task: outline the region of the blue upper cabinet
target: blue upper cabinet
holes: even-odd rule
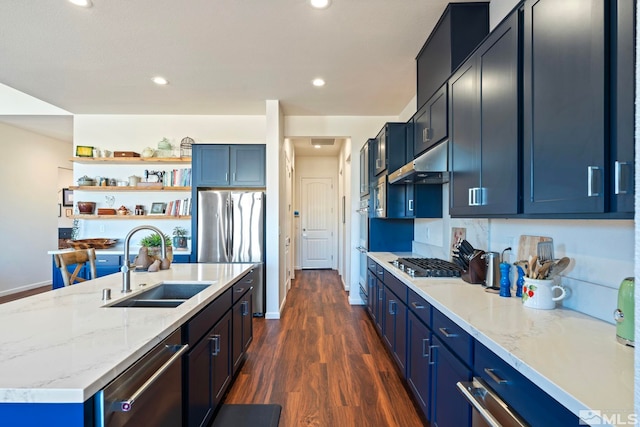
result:
[[[630,213],[631,218],[634,211],[634,104],[635,91],[631,90],[634,86],[634,55],[635,47],[634,18],[636,14],[633,0],[619,0],[612,2],[614,10],[611,14],[613,21],[612,26],[616,29],[612,33],[612,49],[611,74],[612,78],[611,93],[611,104],[612,108],[611,123],[611,168],[610,175],[611,211],[619,213]]]
[[[416,58],[417,72],[417,105],[420,109],[443,84],[451,74],[479,44],[489,32],[489,2],[479,2],[477,3],[450,3],[443,13],[435,27]]]
[[[413,118],[413,153],[415,158],[429,148],[446,138],[448,133],[448,113],[447,109],[448,105],[447,98],[447,84],[445,83],[418,111]]]
[[[606,8],[609,2],[594,0],[559,2],[555,0],[529,0],[524,5],[524,54],[523,61],[524,83],[523,92],[524,160],[523,168],[524,214],[589,214],[606,212],[607,156],[607,42]]]
[[[198,187],[265,187],[265,145],[229,145],[207,144],[194,144],[193,149],[193,185],[194,189]]]
[[[451,153],[450,212],[453,217],[508,215],[516,215],[519,210],[519,151],[519,100],[518,96],[519,78],[518,60],[519,44],[519,13],[514,13],[497,27],[478,49],[454,74],[450,80],[450,131]],[[494,82],[501,82],[498,87]]]

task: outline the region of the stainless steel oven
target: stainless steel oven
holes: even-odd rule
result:
[[[188,346],[180,344],[180,330],[177,330],[140,359],[97,394],[96,401],[96,426],[103,427],[107,426],[111,427],[138,426],[147,425],[169,427],[180,426],[182,422],[182,364],[181,359]]]
[[[528,425],[479,378],[475,377],[471,382],[459,382],[456,384],[459,390],[473,407],[472,418],[472,427],[524,427]]]
[[[376,184],[373,188],[374,196],[373,195],[374,211],[374,216],[378,218],[386,218],[387,213],[386,204],[387,175],[385,174],[379,178]]]

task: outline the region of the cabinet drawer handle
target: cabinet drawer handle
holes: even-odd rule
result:
[[[236,293],[240,293],[244,292],[245,288],[239,288],[235,290]]]
[[[444,327],[440,327],[439,330],[444,336],[446,338],[454,338],[458,336],[458,334],[452,333],[447,330],[448,329]]]
[[[241,303],[242,311],[242,316],[247,316],[248,314],[248,301],[244,301]]]
[[[377,273],[378,275],[382,275],[384,274],[384,270],[378,270]]]
[[[105,259],[97,259],[95,260],[99,263],[105,263],[108,261]]]
[[[429,360],[429,365],[435,365],[437,362],[437,350],[438,346],[436,345],[430,345],[429,348],[429,353],[427,357],[431,360]]]
[[[598,176],[601,168],[597,166],[588,166],[588,197],[598,197],[601,195],[599,191],[599,185],[597,185],[600,180],[596,178],[596,171],[598,171]]]
[[[408,202],[408,210],[412,212],[414,210],[413,205],[413,201],[414,203],[413,199],[410,199]]]
[[[217,335],[213,335],[209,338],[212,342],[213,340],[214,348],[211,354],[213,356],[217,356],[220,352],[220,335],[216,334]]]
[[[631,169],[632,162],[627,162],[615,161],[615,194],[629,194],[629,190],[628,186]],[[621,182],[624,183],[624,188],[621,188]],[[627,170],[626,174],[623,170],[623,167]]]
[[[416,302],[412,302],[411,304],[414,309],[423,309],[425,308],[424,305],[420,304]]]
[[[422,340],[422,357],[425,358],[429,358],[429,348],[428,344],[430,343],[430,340],[427,338],[423,339]]]
[[[392,315],[396,315],[396,301],[394,300],[389,300],[389,314]]]
[[[495,373],[495,369],[488,368],[484,368],[484,372],[494,381],[498,384],[506,384],[509,382],[506,380],[501,378]]]

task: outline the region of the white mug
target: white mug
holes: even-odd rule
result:
[[[566,290],[561,286],[553,285],[553,280],[543,280],[533,279],[525,277],[524,281],[522,298],[524,306],[537,309],[546,309],[544,310],[554,309],[557,301],[564,299],[566,296]],[[561,292],[558,296],[554,296],[554,291],[558,288]]]

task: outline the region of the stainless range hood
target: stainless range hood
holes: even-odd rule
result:
[[[445,141],[428,150],[417,158],[395,171],[388,175],[389,184],[441,184],[449,181],[448,162],[448,141]]]

